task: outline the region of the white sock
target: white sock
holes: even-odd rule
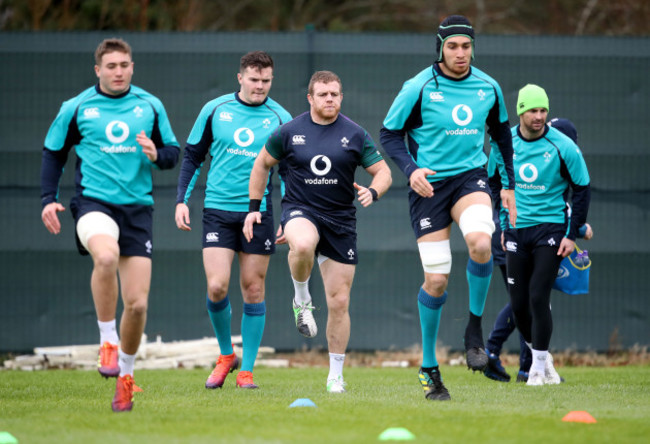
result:
[[[134,371],[134,367],[136,355],[135,354],[131,355],[124,353],[120,348],[119,352],[119,356],[120,378],[128,374],[132,376]]]
[[[295,302],[300,305],[306,304],[311,302],[312,298],[309,292],[309,277],[305,282],[301,282],[297,281],[292,277],[295,292],[294,299]]]
[[[330,368],[328,378],[328,380],[337,378],[342,375],[342,372],[345,358],[345,354],[329,353],[330,361]]]
[[[533,349],[532,352],[533,359],[531,367],[530,372],[536,372],[544,374],[545,370],[546,361],[548,356],[548,350],[537,350]]]
[[[106,342],[113,344],[119,344],[119,337],[116,328],[116,321],[114,318],[112,321],[104,322],[97,320],[100,333],[100,346]]]

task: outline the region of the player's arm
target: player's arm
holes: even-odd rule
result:
[[[269,173],[272,167],[280,162],[267,151],[266,147],[263,147],[259,153],[254,163],[251,173],[249,184],[249,212],[245,220],[242,232],[249,243],[253,237],[253,225],[256,223],[261,223],[261,216],[260,207],[269,178]]]
[[[139,144],[143,147],[143,151],[147,156],[151,162],[161,169],[171,169],[178,163],[180,151],[180,147],[173,132],[165,110],[161,102],[159,103],[156,112],[151,138],[147,138],[143,131],[137,137]],[[146,146],[142,143],[144,141]]]
[[[48,131],[42,153],[42,160],[40,176],[41,182],[41,195],[42,211],[41,218],[47,230],[53,234],[58,234],[62,228],[57,213],[66,210],[58,201],[58,187],[69,152],[82,138],[76,121],[77,105],[76,100],[70,100],[63,104],[57,116]]]
[[[198,178],[201,166],[207,155],[213,142],[212,121],[212,114],[204,118],[205,111],[204,107],[193,128],[188,139],[180,169],[177,190],[177,194],[175,216],[175,221],[178,228],[184,231],[191,231],[190,224],[189,209],[187,205],[194,185]]]
[[[384,150],[406,176],[408,179],[418,167],[409,151],[405,141],[407,131],[421,123],[422,119],[420,110],[422,101],[421,93],[422,87],[415,82],[407,80],[393,102],[384,120],[383,125],[380,131],[380,142]]]
[[[384,195],[392,184],[392,177],[390,169],[384,160],[381,160],[365,168],[366,170],[373,178],[368,188],[358,185],[355,181],[354,186],[357,191],[359,201],[363,207],[367,207]]]

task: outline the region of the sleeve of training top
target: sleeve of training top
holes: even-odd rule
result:
[[[502,207],[501,203],[500,192],[502,188],[502,178],[501,173],[504,167],[500,152],[496,147],[494,142],[490,140],[492,148],[489,155],[487,168],[488,178],[488,182],[491,190],[491,194],[494,207],[499,213],[499,220],[502,231],[506,229],[508,224],[508,210]]]
[[[501,154],[504,163],[503,180],[503,188],[508,189],[514,189],[515,184],[513,162],[512,155],[513,157],[512,134],[508,120],[507,112],[504,99],[500,88],[496,85],[497,99],[494,105],[490,111],[487,118],[486,123],[488,127],[488,133],[493,141],[495,141]]]
[[[579,148],[575,144],[571,143],[563,146],[561,152],[561,174],[569,183],[572,189],[571,220],[569,230],[567,237],[572,240],[576,239],[580,227],[586,223],[591,196],[590,185],[590,179],[585,161]]]
[[[157,160],[153,163],[160,169],[171,169],[177,164],[179,157],[180,147],[172,130],[165,108],[160,101],[156,101],[155,107],[156,111],[156,118],[153,129],[151,138],[155,145],[157,150]]]
[[[58,188],[60,179],[71,148],[80,142],[81,136],[76,121],[77,103],[73,100],[70,101],[64,102],[57,116],[48,131],[42,153],[42,162],[40,175],[41,181],[41,203],[43,207],[50,203],[58,201]]]
[[[284,151],[282,131],[282,125],[281,127],[276,128],[269,137],[265,145],[266,150],[271,156],[277,160],[281,160],[284,156]],[[282,173],[281,169],[279,173]]]
[[[366,168],[378,162],[383,159],[382,155],[378,151],[374,142],[370,135],[364,130],[364,145],[362,153],[361,162],[360,162],[362,167]]]
[[[189,135],[180,169],[177,190],[177,196],[176,203],[188,203],[193,187],[200,173],[201,166],[210,150],[211,145],[213,141],[212,124],[213,115],[216,108],[207,105],[201,111]]]
[[[406,176],[408,179],[415,170],[419,168],[408,149],[405,141],[405,137],[408,130],[413,127],[413,116],[417,116],[421,119],[419,108],[421,105],[421,89],[411,79],[405,83],[392,104],[384,120],[383,125],[380,131],[380,143],[389,156]]]

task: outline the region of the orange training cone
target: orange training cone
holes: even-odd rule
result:
[[[571,411],[563,417],[562,421],[569,422],[594,423],[597,422],[592,415],[585,411]]]

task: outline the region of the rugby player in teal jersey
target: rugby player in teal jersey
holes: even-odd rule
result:
[[[481,70],[470,65],[474,55],[474,31],[467,17],[454,15],[442,20],[437,33],[437,58],[434,63],[406,82],[390,107],[380,132],[381,142],[385,150],[410,181],[409,199],[411,219],[424,271],[424,282],[418,293],[418,305],[422,337],[423,356],[419,379],[427,400],[450,400],[450,395],[442,380],[435,350],[442,308],[447,298],[447,286],[452,260],[450,242],[451,222],[457,223],[464,237],[469,254],[466,272],[469,290],[469,318],[464,337],[468,368],[483,371],[489,361],[484,349],[481,321],[492,273],[491,238],[494,228],[488,179],[484,167],[487,160],[483,147],[486,127],[503,155],[508,176],[513,179],[512,160],[512,146],[507,113],[501,89],[497,82]],[[501,193],[503,205],[516,214],[513,190],[505,186]]]
[[[187,204],[206,156],[211,157],[207,178],[203,216],[203,260],[207,283],[207,310],[221,350],[216,365],[205,384],[208,389],[222,388],[227,375],[239,366],[239,360],[234,352],[231,341],[231,307],[228,294],[232,263],[236,253],[239,259],[241,292],[244,301],[241,328],[243,347],[241,369],[236,378],[237,387],[252,389],[259,387],[253,382],[253,369],[263,333],[266,315],[265,294],[265,279],[271,254],[275,251],[274,224],[271,205],[270,187],[266,188],[266,198],[262,204],[264,229],[258,232],[253,242],[246,242],[241,230],[248,211],[248,182],[253,164],[268,137],[278,126],[291,120],[291,115],[268,95],[272,84],[274,64],[272,59],[266,52],[254,51],[242,56],[237,77],[240,87],[239,91],[227,94],[210,101],[202,108],[188,138],[179,176],[175,219],[178,229],[190,231],[190,216]],[[265,185],[270,183],[267,175]]]
[[[64,103],[46,135],[42,158],[41,179],[43,212],[42,219],[49,232],[59,234],[61,227],[57,213],[65,210],[58,200],[58,186],[69,151],[74,147],[78,160],[76,166],[76,194],[69,205],[76,223],[76,239],[80,253],[91,255],[94,264],[91,279],[91,288],[100,330],[100,351],[97,368],[104,377],[118,377],[112,407],[114,411],[127,411],[132,409],[133,391],[138,389],[133,380],[134,361],[145,326],[151,277],[152,233],[152,169],[170,169],[176,165],[180,150],[163,105],[158,98],[131,84],[133,72],[132,50],[122,39],[106,39],[100,43],[95,52],[95,70],[99,83]],[[118,299],[118,274],[124,308],[118,337],[116,326],[116,311]]]
[[[527,385],[559,384],[562,380],[555,370],[552,357],[548,352],[553,326],[550,304],[552,286],[556,278],[561,260],[573,252],[580,229],[585,225],[590,201],[590,180],[586,164],[578,146],[560,130],[546,124],[549,107],[549,99],[544,89],[536,85],[529,84],[520,89],[517,102],[518,124],[511,131],[513,143],[515,179],[514,185],[518,211],[515,226],[510,218],[510,224],[503,223],[508,286],[515,323],[532,352],[532,360]],[[503,186],[513,187],[512,179],[503,176],[503,162],[500,152],[494,150],[494,160],[499,168]],[[568,188],[572,188],[571,205],[567,205]]]

